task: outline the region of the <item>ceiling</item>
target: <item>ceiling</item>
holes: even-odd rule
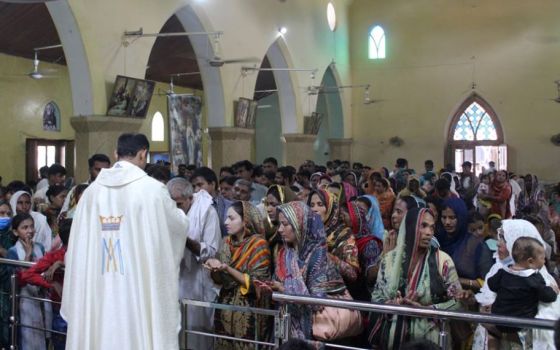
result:
[[[32,59],[34,55],[34,48],[60,44],[60,42],[57,31],[45,4],[41,3],[25,4],[5,3],[0,1],[0,52],[6,54]],[[37,57],[42,61],[46,61],[65,65],[66,63],[62,48],[40,51]]]
[[[169,83],[170,79],[170,75],[180,73],[199,72],[196,57],[188,36],[174,36],[172,37],[157,37],[149,57],[147,70],[145,75],[146,79]],[[190,75],[188,76],[174,77],[173,81],[175,85],[202,90],[203,88],[202,80],[200,75]],[[185,30],[177,17],[174,14],[163,26],[160,33],[184,32]]]
[[[34,53],[34,48],[60,44],[58,33],[46,6],[44,3],[34,3],[28,4],[0,2],[0,53],[33,59]],[[145,78],[169,84],[171,74],[199,71],[195,53],[187,36],[177,36],[173,37],[157,37],[149,57]],[[40,51],[38,55],[39,60],[64,65],[66,62],[62,48],[56,48],[48,50]],[[258,73],[255,91],[276,89],[273,73],[269,71],[262,71]],[[200,75],[174,77],[174,85],[203,90],[202,80]],[[162,26],[161,33],[181,32],[185,31],[177,17],[174,15]],[[261,99],[271,93],[254,93],[254,99]],[[270,64],[265,55],[261,67],[270,69]]]

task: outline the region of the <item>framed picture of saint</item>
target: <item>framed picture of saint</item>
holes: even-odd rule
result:
[[[48,131],[60,131],[61,126],[60,117],[60,111],[58,105],[53,101],[49,101],[45,106],[43,112],[43,130]]]

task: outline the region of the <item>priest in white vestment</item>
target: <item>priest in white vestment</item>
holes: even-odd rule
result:
[[[179,295],[181,299],[188,299],[211,302],[216,300],[218,293],[218,289],[211,279],[209,271],[201,265],[209,258],[213,258],[219,250],[221,241],[221,234],[219,218],[217,213],[213,206],[213,200],[209,193],[203,189],[193,194],[193,187],[186,179],[177,177],[169,181],[167,185],[171,196],[177,203],[179,207],[185,211],[189,220],[188,237],[180,269],[179,288]],[[188,330],[212,332],[214,315],[213,309],[194,306],[187,306],[186,322]],[[213,349],[213,339],[206,336],[187,334],[187,349],[208,350]]]
[[[66,349],[71,350],[160,350],[178,350],[178,333],[180,329],[180,312],[178,290],[179,267],[187,237],[188,219],[171,198],[165,186],[147,175],[144,171],[149,144],[144,134],[124,134],[119,137],[117,149],[118,162],[111,168],[102,170],[95,182],[86,189],[77,207],[65,260],[66,266],[61,309],[61,314],[68,324]]]

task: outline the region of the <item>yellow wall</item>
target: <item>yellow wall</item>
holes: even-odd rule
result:
[[[0,132],[0,161],[1,166],[0,174],[3,178],[3,185],[13,180],[25,180],[25,140],[29,138],[52,139],[74,139],[74,131],[69,122],[69,118],[72,114],[72,103],[70,95],[69,81],[67,71],[64,66],[48,64],[41,62],[39,66],[40,70],[52,68],[57,69],[57,78],[34,80],[24,75],[32,71],[33,65],[31,60],[0,54],[0,109],[2,113]],[[54,101],[58,105],[61,115],[61,132],[43,131],[42,120],[44,107],[49,101]]]
[[[143,77],[150,52],[155,38],[141,38],[126,47],[121,44],[124,30],[136,30],[142,26],[145,33],[158,32],[166,21],[179,9],[187,4],[192,7],[207,30],[222,30],[224,34],[220,41],[220,54],[224,58],[254,57],[260,60],[278,37],[278,28],[285,25],[289,32],[283,37],[288,53],[288,61],[293,68],[318,68],[320,77],[332,60],[336,60],[342,83],[350,84],[350,73],[347,35],[349,26],[346,16],[348,0],[333,1],[338,11],[339,25],[335,34],[329,32],[326,20],[326,6],[329,0],[310,0],[289,2],[253,0],[194,0],[190,1],[170,0],[153,1],[145,0],[127,0],[123,1],[101,0],[95,2],[80,0],[69,0],[70,5],[79,27],[91,73],[95,115],[106,111],[108,82],[112,82],[116,74],[123,74],[134,77]],[[233,101],[241,97],[252,97],[257,74],[251,74],[246,77],[241,76],[241,64],[228,64],[219,69],[223,86],[225,113],[223,125],[211,125],[216,127],[233,126]],[[303,132],[303,115],[311,113],[309,100],[304,87],[320,83],[311,81],[308,73],[292,73],[291,77],[295,85],[297,104],[297,121],[299,132]],[[345,110],[350,114],[350,92],[345,99]]]
[[[520,173],[533,172],[548,180],[557,179],[560,148],[553,146],[548,139],[560,130],[560,105],[549,100],[557,95],[554,80],[559,79],[558,60],[560,56],[560,3],[546,0],[523,1],[519,0],[453,1],[429,0],[397,0],[388,2],[379,0],[354,0],[349,10],[351,27],[350,46],[353,83],[372,83],[372,98],[385,99],[377,104],[363,105],[361,96],[356,94],[353,99],[353,159],[377,166],[392,166],[397,156],[407,157],[415,169],[423,169],[423,160],[431,158],[442,167],[447,128],[454,111],[469,94],[474,72],[477,92],[491,104],[501,121],[509,151],[509,169]],[[387,59],[379,61],[367,59],[367,30],[374,24],[380,24],[385,28],[387,37]],[[391,136],[399,136],[405,140],[404,146],[397,148],[387,145]]]
[[[67,67],[40,62],[40,70],[56,69],[56,78],[36,80],[31,79],[25,75],[32,70],[32,61],[18,57],[0,54],[0,110],[2,110],[2,125],[0,129],[0,164],[4,164],[0,173],[4,184],[16,179],[25,180],[25,140],[29,138],[73,140],[75,134],[69,120],[72,115],[72,106]],[[151,142],[151,150],[155,152],[168,152],[168,129],[167,102],[165,94],[157,95],[168,90],[167,84],[157,83],[147,115],[142,124],[140,131],[150,138],[151,134],[151,122],[154,113],[159,110],[164,117],[166,131],[164,142]],[[59,107],[61,114],[61,132],[43,131],[42,126],[42,117],[44,106],[51,101],[55,101]],[[175,87],[175,93],[193,93],[198,96],[203,95],[201,91],[179,87]],[[202,120],[204,128],[206,125],[205,111],[203,110]],[[77,166],[87,166],[87,164],[77,164]],[[112,87],[110,83],[109,94]]]

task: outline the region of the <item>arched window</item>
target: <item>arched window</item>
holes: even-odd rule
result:
[[[384,59],[386,56],[386,38],[384,30],[381,26],[377,25],[370,30],[369,35],[368,41],[369,53],[369,59]]]
[[[151,129],[151,140],[154,141],[163,141],[165,140],[164,133],[164,120],[162,115],[158,110],[154,115],[152,120]]]
[[[454,115],[448,131],[448,146],[446,154],[446,164],[453,163],[457,171],[462,171],[461,167],[464,162],[468,161],[473,164],[473,169],[477,174],[487,168],[490,161],[494,162],[497,169],[507,169],[507,146],[503,144],[504,140],[502,129],[498,118],[494,110],[483,98],[476,94],[473,94],[464,101]]]

